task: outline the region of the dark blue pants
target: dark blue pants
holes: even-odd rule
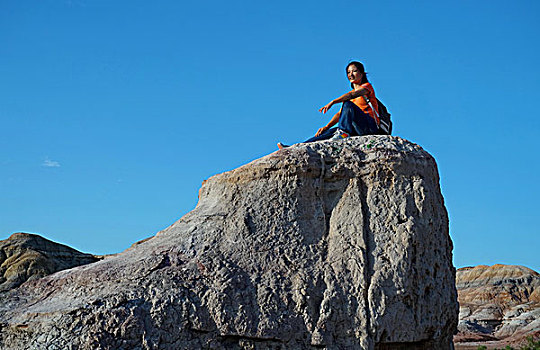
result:
[[[351,136],[361,136],[378,134],[379,132],[376,122],[369,114],[365,113],[356,105],[350,101],[345,101],[342,106],[338,126],[330,129],[318,136],[315,136],[305,141],[305,143],[329,139],[333,136],[337,128],[341,129]]]

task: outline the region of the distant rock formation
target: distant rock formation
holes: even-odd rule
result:
[[[458,333],[455,337],[457,347],[469,345],[468,346],[488,345],[503,348],[508,344],[516,345],[523,341],[527,336],[540,337],[540,275],[536,272],[523,266],[503,265],[498,264],[491,266],[481,266],[462,268],[458,270],[456,279],[460,308]]]
[[[100,259],[90,254],[85,254],[78,251],[67,246],[53,242],[35,234],[25,233],[15,233],[7,239],[0,241],[0,293],[17,287],[28,280],[37,279],[58,271],[68,269],[77,266],[94,262]]]
[[[457,325],[458,307],[447,214],[440,190],[436,162],[421,147],[397,137],[369,136],[299,145],[271,154],[232,171],[214,176],[203,183],[196,208],[167,229],[121,253],[90,265],[81,266],[26,283],[0,299],[0,348],[5,349],[360,349],[373,350],[412,349],[452,349],[452,337]]]

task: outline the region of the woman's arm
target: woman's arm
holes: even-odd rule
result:
[[[361,89],[351,91],[345,94],[340,97],[335,99],[320,109],[319,108],[319,112],[321,112],[324,114],[335,104],[350,100],[369,93],[368,89],[363,88],[359,88]]]
[[[318,136],[334,126],[334,125],[338,123],[340,116],[340,111],[337,113],[336,113],[328,123],[327,125],[323,127],[318,130],[315,136]]]

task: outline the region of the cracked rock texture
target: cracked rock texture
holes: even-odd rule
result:
[[[452,337],[457,325],[458,307],[447,215],[440,190],[435,160],[420,147],[398,137],[367,136],[298,145],[271,154],[234,170],[214,176],[203,183],[196,208],[153,238],[138,243],[122,253],[92,264],[58,272],[38,280],[29,281],[6,295],[0,303],[0,348],[5,349],[386,349],[452,349]]]
[[[64,245],[53,242],[35,234],[25,233],[15,233],[7,239],[0,241],[0,293],[17,287],[28,280],[37,279],[58,271],[71,268],[77,266],[94,262],[100,259],[92,255],[83,253]]]
[[[507,345],[518,345],[525,342],[526,336],[540,337],[540,275],[536,272],[523,266],[497,264],[492,266],[478,265],[480,266],[462,268],[458,270],[456,280],[460,310],[458,328],[459,332],[455,337],[456,347],[465,349],[471,347],[475,349],[480,345],[499,348],[503,348]]]

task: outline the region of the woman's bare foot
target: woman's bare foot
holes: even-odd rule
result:
[[[279,150],[281,150],[285,148],[290,147],[289,145],[285,145],[280,142],[278,142],[277,145]]]

